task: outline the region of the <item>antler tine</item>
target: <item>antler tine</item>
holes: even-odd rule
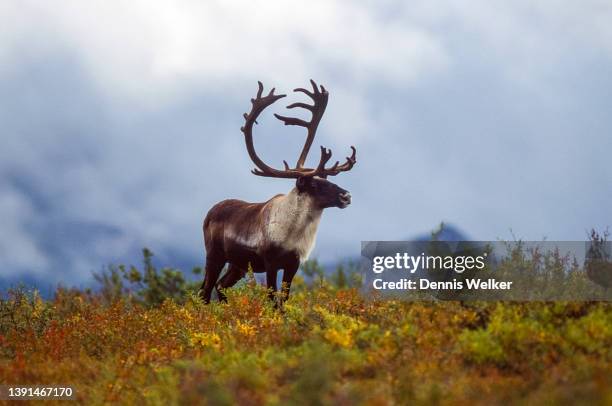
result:
[[[337,169],[340,171],[347,171],[351,169],[356,163],[356,149],[354,146],[350,146],[352,153],[350,157],[346,157],[346,162]]]
[[[275,113],[274,116],[285,123],[285,125],[296,125],[308,128],[310,124],[310,123],[298,118],[290,117],[283,116]]]
[[[315,171],[318,173],[323,172],[325,169],[325,164],[328,162],[332,155],[331,149],[328,149],[322,146],[320,146],[321,152],[321,156],[320,161]]]
[[[325,92],[326,92],[325,88],[321,85],[319,91],[319,88],[315,82],[313,81],[315,80],[310,79],[310,82],[313,88],[313,92],[310,91],[304,88],[298,88],[294,89],[294,92],[300,92],[304,93],[310,97],[313,98],[318,94]]]
[[[257,167],[251,171],[254,175],[285,178],[297,178],[299,174],[291,172],[278,170],[271,167],[264,163],[258,156],[254,147],[252,133],[253,124],[257,123],[256,119],[263,110],[281,98],[286,97],[285,94],[274,95],[275,88],[271,89],[268,95],[262,97],[263,91],[263,84],[258,80],[258,90],[256,98],[251,98],[252,107],[250,112],[243,115],[245,119],[245,124],[241,129],[245,137],[245,141],[248,153],[251,159]],[[289,166],[285,164],[286,168]]]
[[[346,157],[346,162],[340,166],[338,160],[331,168],[324,168],[324,164],[331,158],[331,150],[327,150],[330,156],[325,156],[325,160],[322,152],[321,162],[323,162],[323,167],[320,163],[316,170],[315,176],[325,177],[330,176],[334,176],[342,172],[348,171],[352,169],[356,162],[356,150],[354,146],[351,146],[352,152],[351,156]],[[323,152],[324,148],[321,147]]]
[[[323,86],[318,86],[311,78],[312,91],[302,88],[296,88],[293,92],[301,92],[305,94],[313,100],[314,104],[312,105],[300,102],[294,103],[287,106],[288,110],[299,107],[306,109],[313,114],[309,122],[295,117],[287,117],[275,113],[276,118],[284,122],[285,125],[295,125],[307,128],[308,134],[302,150],[296,164],[296,169],[303,169],[306,160],[310,149],[314,140],[319,123],[326,109],[329,94]]]
[[[286,107],[288,109],[292,109],[298,107],[306,109],[311,111],[311,112],[315,110],[315,106],[300,102],[296,102],[296,103],[291,104]]]

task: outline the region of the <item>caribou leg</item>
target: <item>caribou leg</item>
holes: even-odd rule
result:
[[[205,304],[209,304],[211,295],[213,289],[222,270],[225,265],[225,259],[221,260],[211,257],[207,256],[206,261],[205,272],[205,276],[200,292],[200,294]]]
[[[235,265],[230,263],[228,270],[225,274],[219,281],[216,285],[216,290],[218,295],[219,301],[227,302],[226,296],[222,290],[229,288],[233,286],[241,279],[245,276],[246,272],[241,269]]]
[[[265,264],[266,274],[266,278],[268,293],[269,298],[276,303],[277,279],[278,272],[278,268],[270,265],[271,264]]]
[[[294,263],[284,268],[281,289],[282,294],[281,297],[281,304],[288,299],[290,291],[291,284],[293,279],[299,268],[299,260]]]

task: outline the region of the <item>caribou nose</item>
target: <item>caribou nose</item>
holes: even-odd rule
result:
[[[349,192],[345,192],[345,193],[340,194],[339,198],[342,205],[342,207],[344,207],[348,206],[351,202],[351,195]]]

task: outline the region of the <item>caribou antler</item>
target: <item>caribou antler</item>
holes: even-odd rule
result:
[[[296,165],[296,168],[302,168],[305,162],[310,149],[315,137],[318,126],[327,106],[329,93],[323,86],[318,87],[314,81],[310,79],[313,89],[313,93],[303,88],[294,89],[294,92],[301,92],[313,99],[314,105],[298,102],[287,106],[288,109],[299,107],[309,110],[312,114],[312,118],[309,122],[296,118],[282,116],[275,113],[274,116],[285,123],[285,125],[297,125],[307,128],[308,133],[307,138]]]
[[[314,105],[298,102],[287,106],[288,109],[299,107],[309,110],[312,114],[312,119],[308,122],[301,119],[274,114],[276,118],[282,121],[287,125],[297,125],[307,128],[308,134],[303,148],[296,164],[295,168],[290,168],[286,161],[283,161],[285,170],[279,170],[266,165],[257,155],[254,148],[252,134],[252,127],[260,113],[267,107],[286,95],[274,95],[274,87],[267,96],[262,97],[263,91],[263,84],[258,81],[259,88],[256,98],[251,99],[252,105],[251,113],[244,113],[245,125],[240,129],[244,134],[248,153],[257,168],[253,169],[252,173],[259,176],[286,178],[311,177],[316,176],[323,177],[334,176],[341,172],[350,170],[356,162],[356,149],[351,145],[352,152],[351,156],[346,158],[346,162],[340,165],[338,160],[331,168],[325,168],[325,164],[331,159],[332,151],[321,146],[321,154],[320,161],[317,167],[313,169],[303,167],[316,134],[317,128],[326,108],[329,94],[323,86],[318,87],[312,79],[313,92],[300,88],[294,89],[295,92],[301,92],[306,94],[314,101]]]

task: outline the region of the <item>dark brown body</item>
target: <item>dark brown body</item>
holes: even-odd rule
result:
[[[209,212],[204,221],[203,229],[206,252],[206,273],[202,288],[202,294],[205,302],[209,302],[212,289],[215,283],[220,301],[225,298],[222,290],[231,287],[245,275],[250,265],[253,272],[258,273],[267,272],[267,286],[275,292],[277,288],[276,284],[278,269],[284,269],[283,282],[289,285],[299,266],[299,255],[295,252],[287,251],[265,240],[263,228],[267,216],[266,203],[249,203],[238,200],[225,200],[214,206]],[[231,264],[222,279],[216,283],[220,273],[226,263]]]

